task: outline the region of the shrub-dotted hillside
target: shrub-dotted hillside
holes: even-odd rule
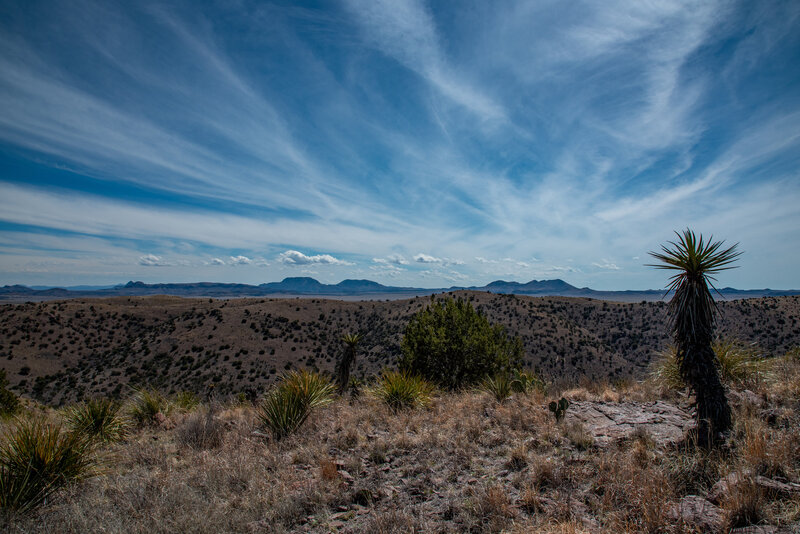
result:
[[[48,403],[59,404],[97,395],[128,396],[131,386],[155,385],[168,392],[187,389],[202,393],[211,385],[221,394],[244,392],[260,393],[286,369],[307,367],[331,371],[342,350],[341,335],[352,331],[363,334],[353,375],[368,376],[396,363],[403,329],[411,316],[429,303],[430,297],[384,302],[374,301],[354,302],[318,299],[243,299],[215,300],[157,296],[73,300],[0,306],[0,359],[14,390]],[[551,380],[573,382],[584,376],[594,379],[612,379],[642,375],[655,353],[667,345],[666,317],[667,307],[665,303],[618,303],[586,299],[530,297],[463,291],[454,294],[469,299],[495,323],[500,323],[523,340],[525,366],[536,369]],[[720,334],[759,344],[768,353],[781,353],[800,343],[800,296],[721,302]]]

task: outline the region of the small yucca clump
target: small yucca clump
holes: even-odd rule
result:
[[[722,380],[729,384],[741,386],[749,386],[759,383],[765,375],[764,361],[755,345],[745,345],[729,339],[722,339],[714,342],[712,346],[719,363],[719,371]]]
[[[129,421],[121,412],[121,405],[114,400],[103,398],[101,399],[93,399],[84,404],[67,408],[64,415],[68,426],[73,433],[81,433],[104,442],[114,442],[123,438],[129,426]]]
[[[192,411],[200,405],[200,400],[196,394],[190,391],[180,391],[174,396],[173,401],[174,406],[179,410],[185,412]]]
[[[502,404],[503,403],[510,398],[514,390],[512,380],[507,373],[501,373],[491,377],[485,377],[479,384],[478,389],[487,393],[494,397],[496,401]]]
[[[159,413],[165,416],[169,414],[171,406],[167,398],[155,389],[142,389],[137,391],[131,399],[128,407],[128,411],[133,420],[140,425],[152,424],[156,419]]]
[[[387,404],[392,410],[396,411],[407,408],[412,408],[425,406],[430,402],[434,389],[433,385],[421,377],[403,372],[388,371],[383,373],[377,383],[371,390],[373,394]]]
[[[676,350],[674,346],[670,347],[658,353],[650,368],[650,377],[657,386],[663,389],[672,390],[683,389],[685,385],[681,377],[678,363],[676,357]]]
[[[57,490],[68,483],[86,478],[93,475],[93,467],[91,441],[79,433],[65,431],[59,425],[55,425],[38,416],[27,418],[18,418],[0,444],[0,508],[7,513],[26,513],[42,503]]]
[[[714,342],[712,348],[716,357],[719,374],[722,381],[730,385],[747,386],[757,383],[765,376],[765,364],[757,349],[752,346],[747,346],[732,340],[721,339]],[[686,387],[680,373],[675,347],[670,347],[659,354],[651,369],[651,376],[656,384],[666,389],[681,389]]]
[[[512,372],[511,381],[512,391],[519,393],[528,394],[534,391],[538,391],[542,393],[546,393],[546,384],[535,372],[516,369]]]
[[[262,426],[270,430],[275,439],[280,439],[287,436],[297,430],[306,420],[314,408],[331,403],[335,387],[328,378],[315,372],[301,370],[292,372],[284,376],[280,383],[271,391],[257,409],[257,416]]]

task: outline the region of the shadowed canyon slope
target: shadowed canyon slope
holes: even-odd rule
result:
[[[201,393],[212,384],[219,393],[260,392],[287,368],[308,367],[331,371],[342,350],[341,335],[350,331],[364,334],[355,368],[356,376],[368,376],[396,363],[402,332],[410,316],[430,302],[430,297],[388,301],[350,301],[315,299],[242,299],[220,300],[156,296],[74,300],[0,305],[0,359],[15,390],[46,402],[58,404],[97,394],[128,395],[130,386],[155,385],[167,391],[189,389]],[[523,338],[526,367],[537,369],[550,380],[574,382],[584,376],[595,380],[642,376],[655,353],[668,345],[665,302],[620,303],[568,297],[532,297],[460,291],[453,294],[469,299],[494,322],[502,324],[513,334]],[[766,354],[780,353],[800,343],[800,297],[771,297],[721,302],[720,334],[762,346]]]

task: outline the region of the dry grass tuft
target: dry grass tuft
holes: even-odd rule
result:
[[[751,476],[742,476],[729,490],[723,498],[721,505],[727,514],[727,525],[729,529],[759,524],[764,518],[764,507],[766,500],[763,489],[757,485]]]
[[[330,459],[323,459],[320,463],[320,476],[322,480],[327,481],[333,481],[339,479],[339,474],[338,469],[335,463]]]
[[[467,520],[470,524],[470,530],[474,532],[501,532],[508,526],[513,518],[517,515],[517,511],[504,487],[494,484],[474,492],[467,509],[469,513]]]
[[[223,440],[225,429],[224,425],[215,415],[213,409],[202,409],[191,414],[180,424],[175,429],[177,444],[197,450],[205,450],[214,449],[220,446]]]

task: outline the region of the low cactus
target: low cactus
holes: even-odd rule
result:
[[[557,402],[553,401],[549,403],[549,410],[555,414],[556,421],[561,421],[565,415],[566,411],[570,404],[568,400],[563,397]]]

